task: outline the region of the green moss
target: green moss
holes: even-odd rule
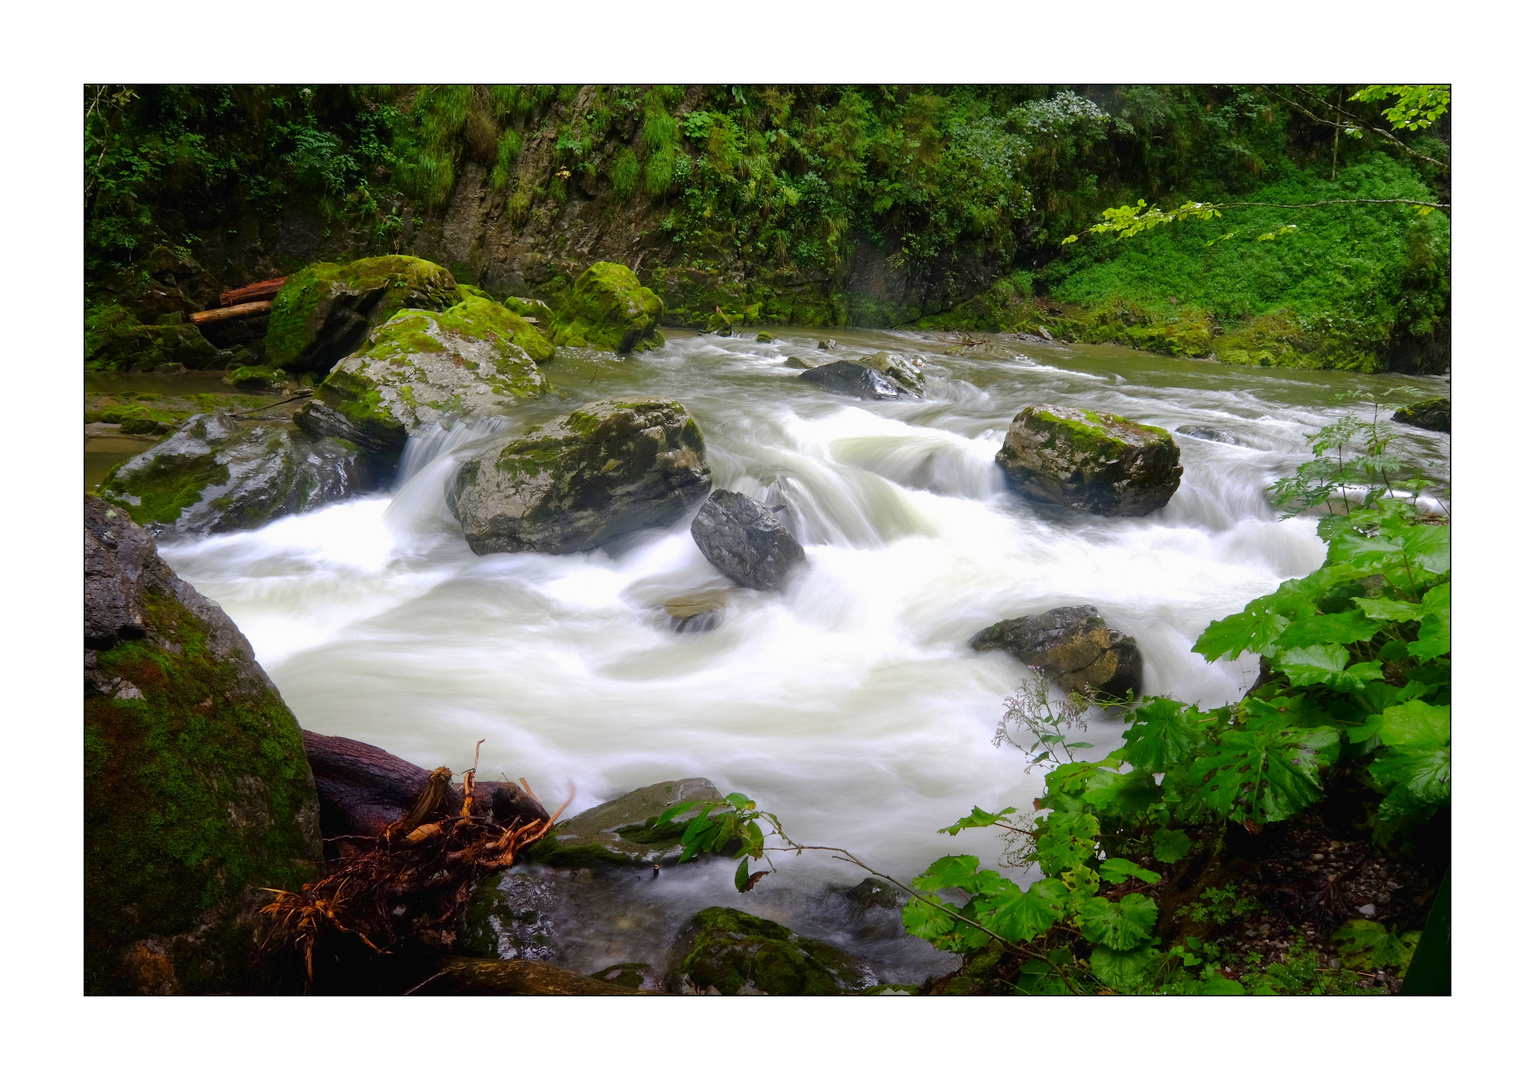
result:
[[[174,522],[185,508],[199,501],[206,486],[227,483],[230,474],[227,465],[216,463],[211,454],[189,459],[163,455],[130,473],[124,473],[122,465],[115,468],[101,485],[101,497],[126,509],[133,520],[142,526],[153,523],[166,524]]]
[[[554,347],[544,335],[521,316],[493,299],[474,297],[440,313],[437,317],[438,326],[444,331],[458,333],[470,338],[482,339],[492,336],[515,343],[536,363],[544,363],[553,357]]]
[[[862,979],[856,961],[830,945],[794,934],[782,925],[729,908],[717,907],[698,912],[678,936],[687,951],[672,969],[676,977],[687,976],[698,988],[714,987],[723,995],[735,995],[748,988],[774,995],[825,995],[850,993]]]
[[[658,295],[641,285],[630,269],[620,264],[598,262],[582,274],[555,318],[553,344],[557,346],[589,346],[622,352],[639,351],[660,346],[664,341],[656,327],[665,307]]]
[[[168,365],[179,364],[190,369],[212,368],[219,364],[222,356],[194,325],[186,324],[141,324],[122,305],[112,303],[94,305],[87,309],[85,320],[86,369],[91,370],[147,371]]]
[[[296,888],[315,841],[297,824],[313,792],[298,726],[275,690],[243,687],[234,661],[217,661],[205,645],[210,628],[173,598],[149,596],[146,606],[147,639],[123,641],[97,656],[101,671],[135,685],[142,698],[85,698],[85,882],[89,937],[112,942],[147,933],[172,933],[193,928],[205,910],[251,885]],[[176,654],[149,643],[154,639],[169,641]],[[266,829],[252,832],[252,820],[268,820]]]

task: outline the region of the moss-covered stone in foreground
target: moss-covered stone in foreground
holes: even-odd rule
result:
[[[665,342],[657,326],[665,307],[656,293],[641,285],[633,272],[621,264],[598,262],[579,277],[567,301],[556,314],[553,341],[556,346],[592,347],[620,352],[641,351],[662,346]]]
[[[158,992],[257,992],[276,988],[274,971],[255,956],[265,928],[257,910],[266,897],[261,887],[296,888],[315,874],[320,858],[317,799],[297,722],[254,659],[248,643],[221,609],[179,579],[155,554],[153,540],[120,510],[86,497],[85,682],[85,984],[87,993]]]
[[[779,995],[830,995],[855,994],[874,984],[873,976],[859,960],[829,944],[793,933],[785,926],[727,907],[714,907],[699,912],[679,931],[665,978],[667,987],[674,992],[706,992],[712,987],[723,995],[756,994]]]

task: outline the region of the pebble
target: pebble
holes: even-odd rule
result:
[[[1357,909],[1359,912],[1367,917],[1373,917],[1376,913],[1376,907],[1372,904],[1366,904],[1361,906]]]

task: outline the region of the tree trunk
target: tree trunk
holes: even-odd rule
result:
[[[203,324],[231,319],[247,317],[269,313],[272,305],[269,300],[260,301],[240,304],[232,307],[226,307],[191,313],[189,317],[194,324]]]
[[[280,292],[286,280],[285,276],[251,284],[246,286],[223,291],[220,295],[220,307],[229,307],[253,301],[271,300]]]
[[[328,843],[337,838],[379,835],[387,825],[405,818],[430,783],[431,771],[398,758],[375,746],[344,737],[322,735],[305,730],[302,734],[320,801],[321,830]],[[502,825],[518,818],[525,821],[550,817],[539,802],[516,785],[497,782],[476,782],[474,814]],[[457,817],[463,805],[463,789],[450,783],[434,812]]]

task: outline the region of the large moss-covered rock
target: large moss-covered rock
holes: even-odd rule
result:
[[[85,321],[86,368],[93,370],[148,371],[172,365],[198,370],[222,367],[232,355],[219,350],[203,336],[195,325],[181,321],[179,314],[163,316],[165,321],[149,325],[143,324],[120,303],[95,305],[87,311]]]
[[[1018,413],[995,460],[1013,484],[1027,496],[1104,516],[1142,516],[1166,505],[1178,487],[1182,472],[1179,450],[1171,435],[1161,428],[1135,423],[1122,417],[1066,407],[1028,407]]]
[[[923,358],[915,356],[911,357],[881,351],[869,356],[858,358],[854,362],[880,374],[901,387],[914,396],[920,397],[924,395],[925,381],[923,370]]]
[[[655,293],[641,285],[633,272],[621,264],[598,262],[579,277],[566,302],[555,315],[553,341],[556,346],[592,347],[620,352],[641,351],[662,346],[664,340],[657,326],[664,309],[662,301]]]
[[[461,302],[458,284],[447,269],[425,260],[399,254],[356,260],[348,264],[318,263],[289,276],[271,305],[265,347],[268,364],[293,372],[324,372],[362,345],[371,329],[406,307],[438,312]]]
[[[557,824],[551,833],[526,851],[530,860],[556,866],[620,866],[649,868],[655,865],[674,865],[681,853],[680,839],[688,823],[700,811],[690,810],[657,827],[657,817],[677,805],[692,802],[717,802],[722,796],[711,782],[702,778],[689,778],[650,785],[615,798]]]
[[[316,438],[282,419],[240,420],[227,413],[196,414],[179,425],[166,440],[116,467],[100,487],[103,497],[125,508],[131,518],[162,538],[193,536],[258,527],[279,516],[301,512],[344,499],[370,486],[370,475],[358,450],[327,438]]]
[[[520,400],[546,393],[549,384],[535,362],[552,354],[552,347],[519,316],[490,300],[471,298],[440,313],[406,309],[370,333],[366,348],[340,361],[321,384],[314,399],[297,412],[294,421],[312,434],[342,439],[363,449],[382,471],[392,467],[412,433],[433,423],[446,426],[458,419],[503,414]]]
[[[643,400],[598,402],[524,434],[499,440],[460,465],[448,492],[448,504],[463,527],[466,539],[477,554],[524,551],[559,553],[592,549],[635,530],[673,524],[706,495],[710,479],[704,445],[697,424],[677,401]]]
[[[258,910],[270,897],[262,887],[295,888],[315,879],[321,846],[315,790],[295,719],[255,660],[248,642],[222,610],[180,579],[156,556],[153,538],[119,509],[88,495],[85,504],[85,732],[84,789],[85,985],[87,993],[248,993],[300,987],[279,957],[257,951],[267,931]]]
[[[1005,620],[982,630],[971,642],[977,652],[1003,648],[1024,663],[1041,669],[1045,676],[1065,688],[1082,694],[1094,690],[1115,698],[1129,698],[1138,694],[1142,682],[1143,660],[1135,639],[1107,626],[1093,605],[1056,608],[1041,614]]]
[[[678,993],[707,993],[712,989],[720,994],[815,995],[854,994],[876,982],[862,962],[831,945],[793,933],[785,926],[729,908],[715,907],[698,912],[678,933],[665,977],[667,988]]]
[[[781,588],[790,570],[805,558],[803,547],[769,507],[741,493],[723,490],[712,491],[691,525],[691,535],[706,558],[732,580],[749,588],[767,590]]]
[[[1414,404],[1395,411],[1391,420],[1412,426],[1446,433],[1450,432],[1450,401],[1446,398],[1436,398]]]

